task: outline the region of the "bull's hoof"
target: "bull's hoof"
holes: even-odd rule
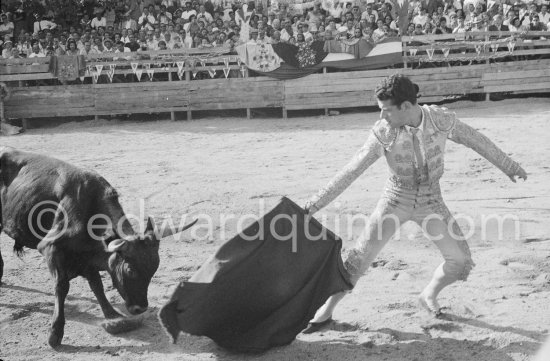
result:
[[[52,331],[49,336],[48,341],[49,346],[55,349],[61,345],[61,342],[63,337],[63,333],[59,334],[56,334],[56,333]]]

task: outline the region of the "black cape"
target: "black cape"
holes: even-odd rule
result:
[[[342,241],[312,217],[306,224],[305,211],[289,199],[283,197],[278,205],[264,216],[227,242],[188,280],[181,283],[159,313],[160,322],[175,343],[180,331],[195,335],[207,336],[223,347],[238,352],[263,352],[271,347],[289,344],[306,326],[317,310],[332,294],[352,288],[348,274],[344,268],[340,254]],[[320,240],[313,240],[321,234],[326,235]]]

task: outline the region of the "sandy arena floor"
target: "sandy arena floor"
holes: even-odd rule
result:
[[[550,321],[550,207],[550,105],[547,98],[484,103],[458,102],[448,106],[456,110],[461,119],[487,135],[525,167],[530,179],[513,184],[505,175],[471,150],[449,141],[442,189],[451,212],[474,220],[470,242],[476,267],[467,282],[454,284],[441,294],[441,303],[448,307],[449,320],[434,320],[417,308],[416,298],[442,259],[436,247],[412,226],[405,226],[400,238],[392,240],[379,257],[378,267],[371,269],[333,315],[338,322],[324,332],[312,335],[301,335],[289,346],[274,349],[262,355],[245,356],[228,353],[206,338],[181,335],[177,344],[172,346],[156,321],[156,312],[170,294],[171,287],[188,278],[222,242],[236,232],[236,222],[223,222],[220,216],[254,214],[270,208],[284,194],[301,205],[337,172],[362,144],[379,113],[356,112],[337,116],[276,119],[209,118],[187,122],[155,121],[144,122],[107,120],[68,123],[55,127],[35,128],[20,136],[0,137],[0,144],[51,155],[83,167],[95,169],[121,192],[121,202],[127,212],[139,215],[140,199],[144,199],[145,215],[181,217],[186,214],[212,217],[215,231],[208,235],[204,228],[185,233],[181,239],[169,239],[161,243],[161,265],[149,288],[151,308],[141,329],[114,337],[101,329],[102,313],[85,279],[73,280],[66,307],[67,323],[62,347],[56,352],[45,343],[54,301],[52,280],[39,253],[30,249],[21,260],[11,253],[13,241],[2,234],[0,244],[5,263],[4,285],[0,287],[0,360],[106,360],[180,360],[390,360],[447,361],[470,360],[513,361],[529,360],[549,333]],[[387,176],[385,161],[380,160],[318,216],[327,215],[327,227],[333,228],[336,214],[367,214],[373,210]],[[519,236],[509,223],[501,234],[492,226],[484,237],[480,223],[483,215],[516,216],[520,221]],[[108,299],[124,310],[121,299],[105,276]],[[336,232],[351,246],[360,226]]]

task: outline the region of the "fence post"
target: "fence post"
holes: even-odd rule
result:
[[[490,101],[490,93],[488,92],[486,92],[486,97],[485,101]],[[486,65],[489,65],[490,64],[490,60],[488,59],[486,59]]]
[[[324,108],[325,114],[325,116],[328,116],[329,114],[329,110],[328,108]],[[327,74],[327,72],[326,67],[323,67],[323,74]]]
[[[187,64],[186,62],[185,79],[188,84],[189,87],[190,85],[191,79],[191,75],[192,69],[187,68]],[[187,119],[188,121],[192,120],[192,112],[190,108],[191,106],[190,102],[188,105],[187,115]]]
[[[176,121],[175,111],[172,110],[170,113],[171,115],[171,119],[172,121]],[[168,79],[171,83],[172,79],[172,72],[168,72]]]
[[[22,126],[23,130],[27,130],[28,124],[28,122],[26,118],[21,118],[22,124]],[[18,86],[21,87],[25,86],[24,85],[24,82],[21,80],[18,81]]]
[[[251,110],[248,106],[246,109],[247,119],[251,119]],[[248,67],[246,67],[245,76],[245,78],[249,78],[249,72]]]

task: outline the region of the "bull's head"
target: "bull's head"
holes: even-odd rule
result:
[[[148,308],[147,292],[150,282],[159,265],[159,243],[160,239],[164,238],[183,231],[192,226],[198,221],[196,220],[175,230],[167,229],[160,233],[157,232],[154,224],[151,218],[149,218],[145,232],[141,235],[137,235],[121,239],[116,239],[108,244],[107,251],[112,253],[108,261],[108,270],[113,281],[113,284],[125,301],[126,307],[131,314],[136,315],[144,312]]]

